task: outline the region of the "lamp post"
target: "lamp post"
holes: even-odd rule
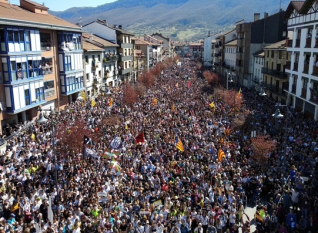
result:
[[[228,89],[228,84],[229,82],[232,83],[235,81],[232,79],[232,76],[230,72],[227,73],[226,85],[227,91]],[[230,75],[230,80],[228,79],[229,77]]]
[[[57,159],[55,151],[55,138],[54,121],[54,117],[58,115],[58,113],[56,113],[50,106],[50,110],[38,108],[38,110],[40,113],[39,118],[36,122],[40,124],[43,124],[46,123],[50,118],[51,122],[51,134],[52,142],[53,146],[52,157],[54,156],[55,174],[55,180],[57,191],[58,195],[59,194],[58,177],[57,168],[58,164],[57,163]],[[50,116],[52,117],[48,117],[44,116],[42,112],[50,112]]]
[[[279,119],[285,118],[284,117],[283,113],[282,115],[279,108],[281,107],[285,107],[287,108],[286,115],[287,113],[287,117],[285,121],[285,127],[284,125],[285,130],[284,137],[284,154],[282,155],[287,155],[287,132],[288,118],[288,114],[289,108],[288,110],[288,105],[286,105],[276,104],[276,109],[274,114],[272,114],[273,117]]]

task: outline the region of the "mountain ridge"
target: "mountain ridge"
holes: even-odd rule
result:
[[[118,0],[118,1],[101,5],[97,7],[75,7],[62,11],[49,11],[54,15],[61,18],[76,24],[77,23],[84,25],[92,21],[99,19],[105,20],[111,25],[117,24],[123,25],[124,29],[137,35],[150,34],[155,32],[159,32],[173,39],[182,40],[196,40],[205,37],[209,30],[212,34],[223,30],[227,30],[233,28],[236,22],[243,19],[247,22],[253,21],[253,12],[257,13],[266,11],[270,15],[279,11],[279,2],[275,0],[259,1],[261,0],[242,0],[239,2],[232,0],[137,0]],[[282,0],[282,10],[286,9],[290,0]]]

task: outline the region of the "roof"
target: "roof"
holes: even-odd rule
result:
[[[157,45],[157,44],[146,41],[145,41],[143,37],[132,37],[132,40],[134,40],[136,45]]]
[[[203,44],[199,42],[191,42],[190,41],[189,46],[200,46]]]
[[[226,35],[234,31],[236,31],[236,28],[234,28],[224,33],[223,35]]]
[[[48,10],[49,8],[44,6],[44,5],[37,3],[33,1],[27,0],[23,0],[26,2],[36,7],[36,8]]]
[[[170,38],[166,37],[165,37],[160,33],[155,33],[150,36],[158,36],[166,40],[170,41]]]
[[[97,23],[101,25],[105,26],[116,31],[116,34],[124,34],[133,36],[134,34],[131,33],[122,29],[116,27],[115,29],[114,27],[109,25],[106,20],[102,20],[98,19],[95,21],[93,21],[82,26],[84,27],[93,23]]]
[[[283,40],[272,44],[265,47],[263,48],[266,49],[285,49],[287,48],[286,44],[286,40]]]
[[[286,19],[290,17],[293,11],[296,10],[297,12],[301,12],[300,11],[302,7],[305,2],[303,1],[291,1],[288,6],[286,10],[285,17]]]
[[[306,14],[310,8],[311,8],[313,4],[316,0],[306,0],[299,11],[299,13],[304,14]]]
[[[257,57],[264,57],[265,55],[264,50],[260,50],[260,51],[255,52],[253,55]]]
[[[103,51],[103,48],[101,48],[87,41],[83,40],[83,49],[85,52],[94,51]]]
[[[115,44],[96,35],[91,34],[84,32],[86,33],[82,33],[82,36],[84,40],[92,40],[94,45],[101,47],[119,47],[119,45],[117,44]]]
[[[225,44],[225,46],[236,46],[237,44],[237,39],[236,39],[234,40],[233,40]]]
[[[57,27],[72,29],[77,31],[81,31],[81,28],[71,23],[61,19],[48,13],[49,14],[44,14],[34,13],[19,6],[6,3],[0,3],[0,24],[7,24],[21,26],[31,26],[39,28],[44,28],[57,29]],[[33,5],[37,3],[32,2]],[[32,1],[27,1],[30,2]]]

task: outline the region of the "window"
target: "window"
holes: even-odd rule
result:
[[[6,51],[6,47],[4,34],[4,30],[2,29],[0,29],[0,51]]]
[[[55,93],[54,82],[53,80],[49,81],[46,81],[44,84],[44,97],[47,98],[54,96]]]
[[[302,88],[305,89],[307,89],[308,81],[308,79],[307,78],[303,78],[303,84]]]
[[[40,37],[41,49],[43,51],[50,51],[51,49],[51,37],[50,33],[40,33]]]
[[[42,57],[40,69],[40,75],[45,75],[53,73],[53,67],[52,58],[50,58]]]
[[[88,65],[88,56],[85,56],[85,61]]]
[[[12,30],[8,30],[8,40],[9,42],[13,42],[14,41],[13,36],[13,31]]]
[[[41,88],[37,88],[35,89],[36,97],[36,102],[39,102],[44,100],[44,92],[43,87],[39,87]]]
[[[30,93],[29,89],[25,89],[27,90],[24,90],[25,99],[25,103],[26,105],[30,105]]]
[[[10,61],[10,62],[11,75],[12,81],[16,81],[17,79],[17,71],[16,62],[14,61]]]
[[[71,71],[71,56],[65,56],[65,71]]]
[[[25,50],[27,51],[31,51],[31,47],[30,36],[30,31],[26,30],[25,33],[25,47],[26,45]]]
[[[98,55],[98,61],[101,61],[101,57],[102,56]]]
[[[41,63],[41,57],[29,56],[28,57],[28,65],[29,77],[37,77],[41,75],[43,75],[43,69]]]
[[[2,61],[2,65],[3,77],[5,82],[9,82],[9,77],[8,66],[7,61]]]
[[[89,81],[90,79],[90,74],[88,72],[86,75],[86,81]]]

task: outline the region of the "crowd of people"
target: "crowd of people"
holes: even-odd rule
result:
[[[47,233],[51,232],[72,233],[114,232],[123,233],[176,233],[251,232],[251,224],[257,224],[256,232],[318,232],[317,144],[318,124],[289,107],[281,109],[287,118],[275,119],[271,115],[275,110],[271,100],[255,96],[255,91],[242,89],[244,104],[237,112],[220,99],[213,95],[212,89],[202,77],[196,62],[184,58],[179,63],[165,69],[156,82],[133,104],[128,106],[123,103],[123,89],[113,90],[111,96],[102,95],[95,97],[94,102],[79,100],[71,104],[44,124],[34,123],[31,127],[17,134],[7,142],[6,152],[1,157],[0,190],[0,232]],[[78,125],[78,122],[85,122],[84,128],[99,137],[92,137],[93,144],[83,146],[96,153],[93,157],[85,153],[59,149],[61,142],[57,131],[62,127]],[[257,134],[267,134],[277,142],[276,149],[268,154],[266,164],[254,163],[250,137],[252,129],[256,130]],[[257,205],[255,219],[245,214],[245,208],[250,205]],[[239,128],[235,128],[233,123],[240,113],[247,121]],[[111,145],[115,137],[121,138],[118,152]],[[144,137],[143,143],[136,144],[136,136]],[[245,109],[254,118],[253,122],[245,113]],[[225,154],[220,161],[218,154],[221,150]],[[209,106],[212,101],[215,105],[214,110]],[[111,157],[104,156],[106,149]],[[104,119],[115,119],[105,123]]]

